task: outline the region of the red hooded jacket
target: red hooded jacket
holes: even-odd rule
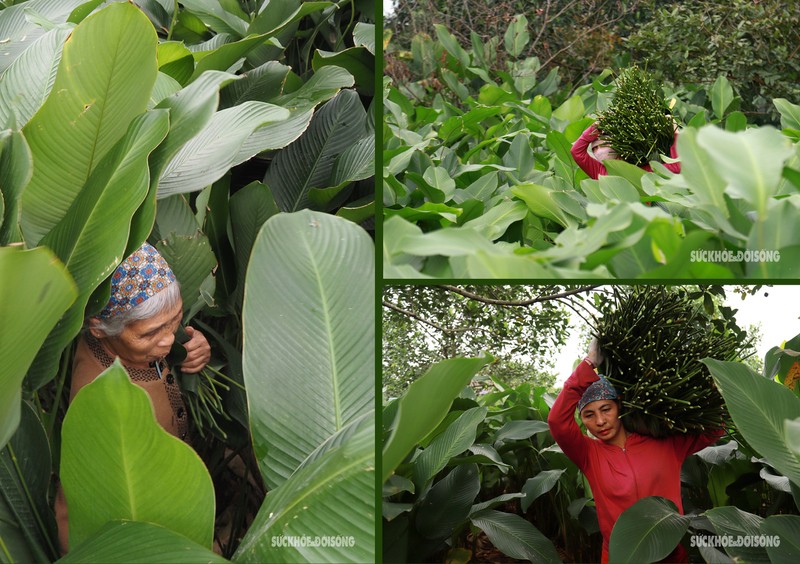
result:
[[[607,175],[606,167],[600,162],[588,153],[591,143],[599,137],[599,132],[593,123],[581,135],[572,146],[571,153],[574,159],[579,166],[590,178],[595,179],[602,175]],[[665,163],[665,167],[669,170],[675,173],[680,173],[680,162],[676,163]],[[678,132],[676,130],[674,141],[670,151],[670,158],[674,159],[678,157],[676,148]],[[649,172],[653,172],[649,164],[644,164],[640,168]]]
[[[686,457],[714,443],[723,433],[722,429],[706,435],[675,435],[664,439],[660,439],[628,432],[625,447],[621,448],[582,434],[574,416],[577,405],[584,392],[591,384],[600,378],[588,362],[582,361],[565,383],[549,413],[548,422],[552,435],[565,454],[574,462],[587,478],[595,500],[600,530],[603,537],[603,562],[608,562],[608,544],[613,526],[622,512],[640,499],[649,496],[661,496],[673,501],[683,515],[680,479],[681,466]]]

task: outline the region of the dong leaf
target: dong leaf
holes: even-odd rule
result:
[[[539,562],[556,563],[561,561],[552,542],[528,521],[518,515],[491,510],[485,510],[475,514],[470,517],[472,524],[482,530],[487,536],[493,545],[512,558],[523,559],[533,562]]]
[[[0,245],[5,245],[22,240],[19,228],[19,201],[22,193],[31,176],[32,172],[30,150],[21,131],[13,131],[7,130],[8,135],[4,137],[0,132],[0,196],[2,196],[4,207],[2,221],[0,221]]]
[[[86,305],[92,293],[123,259],[128,239],[128,231],[132,216],[146,195],[150,181],[147,159],[154,147],[163,140],[167,132],[168,118],[164,110],[144,113],[133,121],[126,136],[107,154],[96,168],[64,217],[47,235],[43,240],[66,265],[76,282],[79,292],[78,299],[57,325],[38,354],[37,361],[30,371],[28,385],[36,390],[53,376],[57,368],[60,353],[79,331],[84,319]]]
[[[24,376],[46,336],[77,296],[77,289],[69,273],[48,248],[25,250],[19,247],[0,247],[0,318],[3,322],[0,326],[0,407],[0,447],[4,446],[14,433],[20,419],[21,386]]]
[[[374,494],[375,479],[374,468],[374,414],[350,424],[358,428],[344,440],[324,449],[309,463],[304,465],[278,487],[269,492],[259,512],[234,556],[235,562],[315,562],[326,563],[375,561],[374,546],[375,517]],[[297,539],[308,537],[311,531],[320,542],[289,544],[293,537]],[[333,543],[325,543],[322,539],[332,539]]]
[[[62,49],[67,36],[71,33],[71,28],[58,28],[50,31],[33,42],[5,71],[0,78],[0,124],[7,123],[12,114],[18,127],[25,125],[43,103],[50,92],[61,57]]]
[[[734,506],[722,506],[708,510],[705,514],[719,536],[730,536],[741,539],[745,537],[753,538],[759,536],[759,529],[764,519],[757,515],[743,511]],[[756,562],[768,560],[766,551],[763,546],[749,546],[750,543],[741,543],[745,546],[734,546],[730,545],[725,548],[726,553],[737,561]]]
[[[800,484],[800,457],[791,450],[788,444],[785,428],[785,420],[796,418],[800,410],[800,399],[785,386],[757,375],[744,364],[707,359],[702,361],[707,365],[737,427],[749,444],[768,460],[773,467],[796,484]]]
[[[308,128],[302,136],[276,155],[264,179],[264,183],[273,191],[277,203],[282,211],[294,211],[308,206],[308,193],[311,188],[321,188],[329,186],[335,159],[363,135],[365,124],[366,114],[357,94],[350,90],[344,90],[328,102],[314,115]]]
[[[61,564],[106,564],[112,562],[144,563],[156,561],[163,564],[222,564],[228,561],[207,548],[168,528],[157,524],[125,520],[114,520],[108,522],[57,562]]]
[[[420,441],[439,425],[448,412],[452,401],[482,367],[492,360],[490,356],[482,358],[460,358],[445,360],[434,365],[421,377],[410,385],[405,395],[401,398],[390,436],[384,444],[382,466],[383,470],[382,483],[386,480],[414,447]]]
[[[157,75],[156,60],[156,34],[147,17],[131,3],[114,3],[86,19],[76,27],[64,48],[52,91],[43,105],[23,130],[31,150],[34,164],[33,175],[22,196],[22,231],[28,246],[34,246],[63,218],[97,165],[125,133],[132,119],[145,110]]]
[[[759,529],[760,535],[767,535],[771,537],[777,537],[780,541],[766,547],[767,553],[771,562],[783,562],[787,563],[796,562],[800,557],[800,516],[794,515],[771,515],[762,522]]]
[[[118,360],[92,382],[83,387],[75,397],[64,420],[62,434],[61,477],[69,511],[69,544],[75,548],[96,533],[109,521],[122,519],[146,522],[163,526],[207,548],[211,548],[215,505],[213,484],[203,462],[190,446],[165,431],[156,420],[150,399],[145,391],[131,382]]]
[[[303,211],[298,213],[274,215],[265,223],[254,244],[247,273],[243,314],[244,336],[244,369],[256,456],[268,487],[274,488],[283,484],[307,456],[330,437],[370,408],[374,399],[373,365],[374,335],[372,288],[373,272],[372,242],[364,231],[348,221],[321,213]]]
[[[613,528],[609,545],[609,560],[616,562],[655,562],[669,555],[675,548],[686,531],[691,521],[691,517],[681,515],[672,501],[662,497],[646,497],[639,500],[621,514]]]

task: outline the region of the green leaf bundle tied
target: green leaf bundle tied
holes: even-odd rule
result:
[[[699,361],[706,358],[728,361],[739,361],[746,344],[742,342],[741,331],[728,320],[716,318],[685,290],[674,290],[661,286],[638,286],[628,290],[614,288],[614,294],[600,308],[603,317],[596,318],[594,330],[606,359],[600,370],[616,388],[621,402],[621,418],[626,430],[659,438],[680,433],[700,434],[720,427],[726,419],[724,400],[715,387],[707,367]]]
[[[660,153],[669,155],[674,136],[674,122],[667,104],[656,81],[645,71],[633,66],[622,71],[616,81],[616,90],[610,107],[598,116],[596,127],[601,133],[601,137],[616,152],[620,159],[638,166],[645,164],[652,160],[657,160]]]

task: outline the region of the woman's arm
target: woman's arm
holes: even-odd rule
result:
[[[587,128],[575,142],[572,146],[571,151],[571,155],[580,168],[592,179],[597,179],[598,176],[607,174],[606,168],[598,161],[588,154],[588,149],[591,143],[599,137],[599,133],[594,124]]]
[[[548,417],[548,422],[552,436],[567,456],[581,468],[585,466],[586,458],[588,437],[582,434],[574,416],[577,405],[584,392],[591,384],[599,379],[597,374],[589,361],[584,360],[577,366],[575,370],[565,383],[550,411]]]
[[[678,159],[677,147],[678,131],[676,127],[674,136],[674,140],[670,150],[670,158],[674,159]],[[674,173],[679,174],[681,171],[681,166],[679,161],[675,163],[665,163],[664,166],[669,170]]]

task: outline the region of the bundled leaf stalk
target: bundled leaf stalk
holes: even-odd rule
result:
[[[595,320],[594,331],[606,359],[600,370],[616,388],[621,402],[621,418],[626,430],[659,438],[679,433],[701,434],[720,427],[726,420],[724,400],[715,387],[709,371],[700,361],[706,357],[724,361],[738,361],[747,345],[725,321],[714,318],[684,291],[652,286],[637,286],[630,290],[614,289],[614,298],[601,309],[603,316]]]
[[[669,154],[674,138],[674,125],[670,110],[655,80],[645,71],[633,66],[622,71],[616,82],[616,90],[610,107],[598,116],[596,127],[601,131],[601,136],[622,160],[638,166],[658,159],[659,154]]]
[[[190,419],[200,435],[205,438],[207,433],[215,433],[224,440],[228,437],[220,425],[221,420],[231,421],[230,417],[225,411],[221,390],[229,391],[229,384],[241,387],[238,383],[229,378],[208,364],[197,374],[185,375],[180,371],[180,366],[186,355],[183,345],[189,338],[184,329],[180,327],[176,334],[175,341],[167,360],[179,383],[184,400]]]

